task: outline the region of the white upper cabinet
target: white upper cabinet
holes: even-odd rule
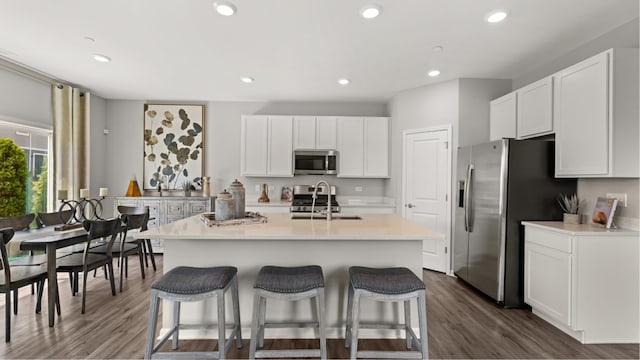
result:
[[[293,177],[293,118],[289,116],[243,116],[241,126],[241,175],[250,176]]]
[[[335,150],[337,147],[337,122],[336,117],[324,116],[295,116],[293,120],[294,138],[294,149],[315,150],[313,149],[324,150]]]
[[[293,120],[293,133],[294,149],[315,149],[316,120],[316,116],[295,116]]]
[[[338,177],[379,178],[385,178],[389,176],[388,163],[388,118],[384,117],[338,117],[338,148]]]
[[[384,178],[389,176],[388,155],[388,118],[384,117],[377,117],[373,118],[364,118],[364,177]]]
[[[553,78],[549,76],[517,90],[517,122],[516,131],[518,139],[522,139],[549,134],[553,132]]]
[[[320,116],[316,118],[315,136],[316,142],[316,149],[335,150],[337,149],[337,118],[334,116]]]
[[[554,74],[554,117],[556,125],[556,150],[555,173],[556,177],[640,177],[639,159],[638,80],[638,49],[611,49]]]
[[[338,173],[337,177],[362,177],[364,173],[364,143],[363,118],[351,117],[338,117]]]
[[[517,100],[516,92],[512,92],[499,98],[495,99],[490,102],[490,141],[499,140],[503,138],[516,138],[516,122]]]

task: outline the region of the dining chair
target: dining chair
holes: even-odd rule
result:
[[[36,215],[32,213],[28,214],[12,217],[0,218],[0,228],[11,228],[15,231],[21,231],[28,230]],[[11,266],[39,266],[42,264],[46,263],[46,255],[34,255],[32,251],[29,256],[21,256],[11,260]],[[7,250],[9,258],[18,255],[19,249],[12,249],[8,248]],[[17,294],[14,298],[14,306],[17,310]],[[31,293],[35,295],[35,290],[33,284],[31,286]]]
[[[63,211],[59,211],[44,213],[37,213],[36,220],[38,227],[42,227],[58,225],[65,224],[71,219],[74,213],[74,210],[67,210]],[[58,257],[66,256],[70,253],[75,252],[82,252],[84,248],[79,248],[75,244],[67,249],[65,249],[63,254],[57,254]],[[69,273],[69,280],[71,288],[72,294],[74,296],[77,289],[74,290],[74,281],[73,277],[71,273]],[[46,257],[46,253],[45,255],[38,255],[36,256]],[[33,287],[32,292],[33,294]]]
[[[149,238],[142,240],[141,244],[144,254],[145,264],[148,268],[148,257],[150,257],[152,265],[154,271],[156,271],[156,264],[152,246]],[[125,215],[138,214],[142,212],[149,212],[149,206],[139,207],[125,206],[121,205],[117,208],[120,215]],[[148,221],[152,219],[148,215],[147,221],[144,225],[139,231],[143,231],[148,229]]]
[[[11,292],[13,292],[14,304],[14,314],[17,314],[17,299],[18,289],[24,286],[32,284],[36,284],[38,288],[38,298],[36,308],[36,313],[40,313],[41,305],[42,292],[47,275],[47,269],[45,265],[33,266],[24,266],[12,267],[8,257],[7,245],[13,237],[15,232],[11,227],[0,229],[0,252],[2,271],[0,274],[0,292],[5,294],[5,341],[10,342],[11,318]],[[58,314],[60,313],[59,302],[58,298],[56,302]]]
[[[122,292],[123,284],[123,278],[128,276],[128,256],[137,255],[139,260],[142,278],[145,278],[144,262],[142,245],[144,240],[138,239],[133,239],[127,240],[127,236],[130,231],[139,230],[146,228],[147,223],[149,216],[149,207],[136,207],[138,208],[128,209],[120,217],[123,229],[120,234],[119,238],[114,243],[111,250],[113,257],[118,257],[118,265],[120,270],[119,287],[119,291]],[[108,250],[106,244],[90,249],[90,253],[96,253],[105,254]]]
[[[82,272],[83,276],[82,301],[82,307],[81,314],[85,313],[87,279],[88,272],[106,265],[108,269],[112,295],[116,295],[113,267],[113,261],[112,248],[115,240],[121,230],[121,221],[119,217],[107,220],[87,220],[83,221],[83,227],[88,232],[83,253],[73,253],[58,260],[57,272],[65,272],[73,274],[74,281],[77,285],[79,273]],[[106,253],[103,254],[91,252],[93,245],[104,239],[106,242]]]
[[[59,211],[44,213],[37,213],[36,221],[39,227],[51,226],[56,225],[62,224],[66,224],[73,215],[73,210],[67,210],[63,211]]]

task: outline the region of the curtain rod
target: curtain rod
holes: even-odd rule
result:
[[[0,57],[0,68],[7,70],[40,82],[44,83],[48,85],[57,85],[59,84],[73,86],[69,83],[55,78],[47,74],[29,67],[25,65],[13,62],[1,56]]]

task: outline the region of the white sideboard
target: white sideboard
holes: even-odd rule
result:
[[[120,216],[116,208],[121,205],[126,206],[137,206],[135,207],[149,206],[150,214],[150,219],[147,227],[152,228],[198,214],[213,211],[214,206],[212,197],[195,197],[157,196],[144,196],[142,197],[116,197],[114,201],[114,216]],[[163,253],[163,245],[162,240],[155,239],[151,239],[153,251],[157,253]]]
[[[639,232],[620,229],[606,229],[587,224],[575,225],[558,222],[523,222],[525,229],[525,268],[524,272],[525,302],[531,306],[534,313],[583,343],[636,343],[640,342],[639,325],[639,305],[640,301],[639,280]]]

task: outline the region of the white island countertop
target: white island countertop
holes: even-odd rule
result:
[[[206,226],[198,215],[157,227],[134,235],[135,238],[152,238],[169,240],[176,239],[196,239],[275,240],[389,240],[395,239],[419,240],[439,238],[443,235],[422,226],[410,222],[395,214],[363,214],[361,220],[343,219],[336,219],[329,221],[322,219],[291,219],[291,214],[285,213],[268,213],[267,218],[267,223],[259,224],[230,225],[222,226]]]

